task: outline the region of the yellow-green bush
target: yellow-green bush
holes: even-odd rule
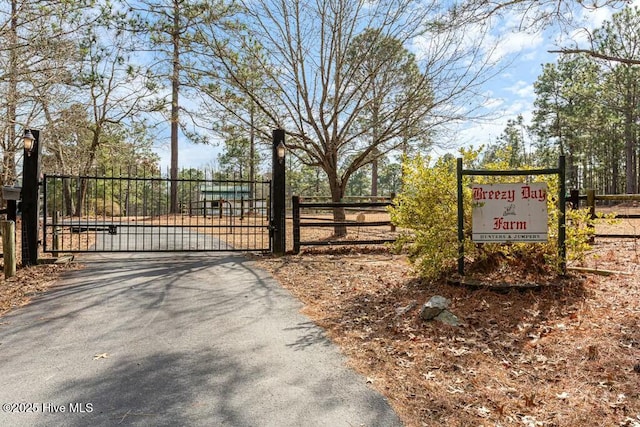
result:
[[[457,209],[456,158],[440,158],[431,165],[431,159],[419,156],[405,162],[403,166],[403,188],[396,200],[396,206],[390,209],[391,220],[399,227],[408,231],[398,241],[398,246],[406,249],[412,262],[423,277],[431,279],[437,277],[444,271],[449,269],[455,265],[458,251],[457,234]],[[465,188],[465,230],[470,230],[471,217],[470,204],[471,196],[468,184]],[[466,152],[465,156],[469,160],[475,158],[476,153]]]

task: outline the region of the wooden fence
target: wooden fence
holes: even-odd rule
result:
[[[299,253],[301,246],[356,245],[373,245],[394,242],[396,238],[360,239],[345,239],[333,238],[318,240],[301,240],[301,228],[325,228],[344,227],[348,228],[373,227],[390,227],[390,232],[395,232],[395,227],[390,220],[378,221],[365,221],[366,215],[358,216],[359,219],[353,220],[335,221],[331,218],[301,216],[301,210],[313,209],[316,214],[323,211],[332,211],[337,208],[350,209],[366,212],[386,212],[387,207],[393,205],[392,199],[387,197],[387,201],[349,202],[323,202],[317,201],[305,202],[298,196],[292,196],[293,229],[293,239],[294,253]]]
[[[594,190],[587,190],[585,195],[580,195],[578,190],[572,190],[568,199],[573,208],[578,208],[581,201],[585,201],[586,207],[589,209],[592,220],[598,218],[596,210],[598,206],[597,201],[616,202],[638,202],[640,206],[640,194],[625,194],[603,195],[597,195]],[[624,233],[596,233],[594,237],[609,238],[640,238],[640,234]],[[630,213],[624,214],[616,212],[613,217],[617,219],[640,219],[640,213]]]

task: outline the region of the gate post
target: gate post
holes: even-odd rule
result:
[[[464,270],[465,266],[464,257],[464,208],[463,185],[463,158],[457,158],[456,168],[457,184],[457,214],[458,250],[457,271],[460,276],[464,276]]]
[[[286,198],[285,171],[285,147],[284,143],[285,137],[285,133],[283,129],[273,129],[273,136],[272,163],[272,208],[271,212],[272,216],[271,221],[273,245],[272,246],[273,253],[277,255],[284,255],[286,248],[286,213],[285,202]]]
[[[39,188],[40,166],[40,157],[42,150],[42,145],[40,141],[40,132],[37,130],[30,130],[33,137],[33,147],[29,150],[25,146],[23,156],[23,176],[21,200],[22,220],[22,265],[27,266],[36,265],[38,257],[39,219]]]

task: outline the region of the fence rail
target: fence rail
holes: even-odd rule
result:
[[[328,228],[341,227],[350,228],[357,227],[358,229],[363,228],[382,227],[389,226],[391,232],[395,232],[395,227],[390,220],[374,221],[365,221],[364,217],[359,217],[355,220],[350,220],[336,221],[330,218],[304,217],[301,214],[301,210],[308,209],[324,209],[329,210],[351,208],[357,208],[362,211],[367,213],[372,212],[379,212],[380,209],[368,210],[372,208],[385,208],[393,205],[393,201],[389,198],[385,201],[353,202],[303,202],[299,196],[292,196],[293,220],[293,245],[294,253],[299,253],[301,246],[358,245],[376,245],[395,242],[395,237],[390,237],[371,239],[351,239],[330,238],[319,240],[301,240],[301,229],[306,228]]]
[[[589,209],[592,220],[598,219],[596,210],[598,201],[619,202],[640,202],[640,194],[619,194],[599,195],[595,193],[595,190],[589,189],[586,194],[580,195],[578,190],[572,190],[570,195],[569,200],[574,208],[578,208],[581,201],[585,201],[585,205]],[[636,239],[640,238],[640,234],[634,233],[595,233],[595,237],[608,238],[629,238]],[[640,213],[616,213],[612,216],[616,219],[640,219]]]

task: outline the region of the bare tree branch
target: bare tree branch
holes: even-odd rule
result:
[[[564,48],[557,50],[549,50],[548,53],[557,53],[565,55],[570,54],[584,54],[591,57],[604,60],[621,63],[629,65],[640,65],[640,61],[632,58],[624,58],[617,56],[610,55],[596,51],[591,49]]]

